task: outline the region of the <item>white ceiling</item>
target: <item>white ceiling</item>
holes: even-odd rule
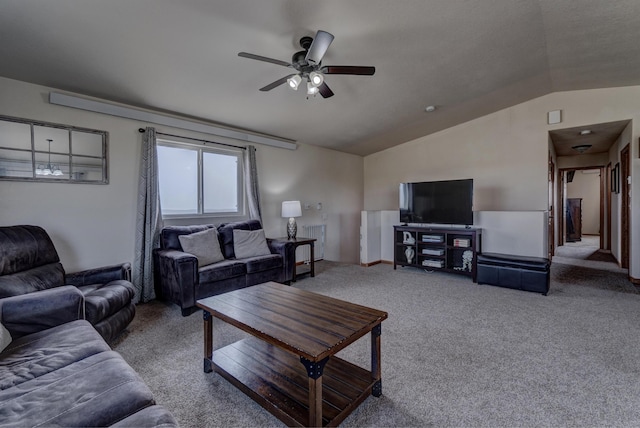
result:
[[[640,0],[315,0],[0,0],[0,76],[26,81],[138,106],[172,112],[364,156],[554,91],[635,85],[640,83]],[[377,67],[374,77],[331,75],[325,79],[336,95],[331,98],[307,98],[304,91],[295,92],[284,85],[265,93],[257,90],[290,72],[282,66],[237,57],[240,50],[289,62],[299,47],[299,38],[322,29],[336,36],[323,61],[323,65],[361,65]],[[431,114],[423,110],[428,104],[439,107]]]

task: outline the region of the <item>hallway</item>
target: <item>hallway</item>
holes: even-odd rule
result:
[[[627,269],[620,268],[611,253],[599,250],[600,237],[597,235],[583,235],[581,241],[565,243],[565,245],[557,247],[552,262],[555,263],[586,267],[593,269],[605,270],[622,273],[628,273]]]

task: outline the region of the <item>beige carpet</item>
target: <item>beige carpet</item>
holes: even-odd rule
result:
[[[615,258],[610,251],[600,250],[600,238],[596,235],[584,235],[580,241],[573,242],[557,247],[553,258],[553,262],[568,265],[578,266],[615,272],[625,273],[629,270],[620,268]]]
[[[324,262],[318,265],[318,276],[298,281],[297,287],[388,311],[390,317],[382,325],[382,398],[370,397],[344,421],[343,426],[414,427],[436,426],[441,427],[623,427],[640,425],[640,295],[618,291],[624,282],[624,275],[616,272],[581,269],[580,275],[569,273],[571,266],[553,264],[551,289],[548,296],[473,283],[469,278],[446,273],[429,273],[416,269],[377,265],[368,268]],[[280,422],[217,374],[203,372],[202,318],[199,312],[183,319],[177,306],[153,302],[138,307],[136,318],[115,348],[137,371],[152,390],[158,402],[170,409],[182,427],[236,427],[283,426]],[[369,363],[369,338],[364,338],[344,350],[340,356],[366,368]],[[214,324],[214,345],[220,346],[241,337],[240,333],[221,322]]]

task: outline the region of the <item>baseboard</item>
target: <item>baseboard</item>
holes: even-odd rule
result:
[[[630,276],[629,277],[630,282],[637,286],[640,286],[640,278],[634,278]]]

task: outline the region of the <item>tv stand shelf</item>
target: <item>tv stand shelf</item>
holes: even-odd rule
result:
[[[480,251],[481,245],[481,228],[445,228],[418,226],[394,226],[394,270],[398,266],[407,266],[430,270],[436,270],[464,275],[472,277],[474,282],[477,282],[477,255]]]

